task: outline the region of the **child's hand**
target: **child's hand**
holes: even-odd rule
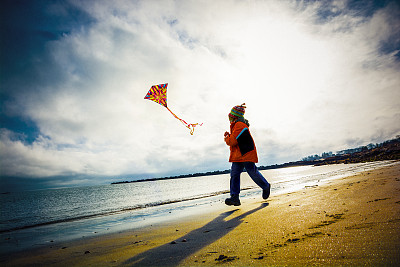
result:
[[[224,134],[224,138],[225,137],[229,136],[229,132],[226,131]]]

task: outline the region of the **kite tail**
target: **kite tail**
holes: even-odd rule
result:
[[[191,124],[187,123],[187,122],[180,118],[175,114],[167,107],[166,107],[169,112],[177,119],[179,120],[190,130],[190,134],[193,135],[194,131],[194,127],[198,126],[202,126],[203,123],[198,124],[200,123]]]

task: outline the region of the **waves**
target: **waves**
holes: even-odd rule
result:
[[[229,190],[220,191],[191,197],[179,199],[173,199],[165,201],[159,202],[153,202],[126,207],[121,207],[121,208],[109,211],[105,211],[96,213],[77,216],[72,217],[53,220],[45,221],[37,223],[23,225],[5,229],[0,229],[0,234],[3,233],[32,228],[50,225],[55,224],[66,223],[75,221],[84,220],[100,217],[106,216],[110,216],[123,213],[149,208],[178,203],[180,203],[208,198],[224,194],[229,193]],[[10,223],[15,224],[19,222],[9,220],[11,221],[1,223]],[[246,190],[250,188],[246,188],[242,190]]]

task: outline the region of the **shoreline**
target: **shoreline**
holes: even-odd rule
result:
[[[309,160],[305,159],[293,162],[289,162],[281,164],[277,164],[265,166],[261,165],[257,167],[260,170],[269,170],[290,167],[311,166],[317,166],[337,164],[343,163],[347,164],[352,163],[358,163],[391,160],[399,160],[400,158],[399,146],[400,142],[400,138],[395,138],[376,145],[372,144],[356,148],[339,151],[335,154],[327,156],[317,156],[317,159]],[[110,184],[121,184],[143,182],[151,181],[168,180],[179,178],[187,178],[217,175],[226,174],[230,174],[230,168],[226,170],[220,170],[204,172],[201,173],[187,174],[165,177],[141,179],[137,180],[113,182]]]
[[[187,266],[233,265],[237,266],[294,265],[400,265],[400,236],[400,161],[392,165],[329,181],[319,186],[310,186],[298,191],[279,195],[272,195],[266,202],[258,198],[246,198],[239,207],[228,207],[223,204],[212,211],[190,216],[178,221],[173,221],[144,228],[57,244],[45,248],[14,253],[0,260],[2,266],[25,266],[34,265],[57,266],[133,266],[137,265],[170,266],[178,265]]]

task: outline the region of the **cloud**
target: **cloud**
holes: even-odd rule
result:
[[[2,176],[41,178],[61,176],[73,178],[57,183],[70,184],[78,175],[83,183],[97,183],[125,175],[134,178],[180,174],[230,168],[227,162],[229,151],[223,142],[222,133],[229,128],[227,115],[232,106],[246,102],[248,107],[246,111],[259,152],[260,164],[265,165],[297,160],[306,155],[330,150],[334,151],[371,142],[381,142],[400,133],[399,83],[399,5],[390,0],[379,6],[372,1],[362,7],[351,1],[145,1],[62,1],[52,2],[42,1],[31,9],[40,14],[38,22],[32,18],[33,12],[26,15],[16,28],[10,23],[3,28],[2,34],[12,31],[24,33],[22,42],[15,38],[10,41],[21,49],[23,57],[1,56],[2,62],[13,62],[11,69],[1,71],[2,127],[0,149]],[[168,82],[168,104],[172,111],[189,122],[205,122],[193,136],[161,106],[142,98],[153,84]],[[17,7],[13,5],[7,21],[15,21]],[[23,47],[28,37],[32,42]]]

